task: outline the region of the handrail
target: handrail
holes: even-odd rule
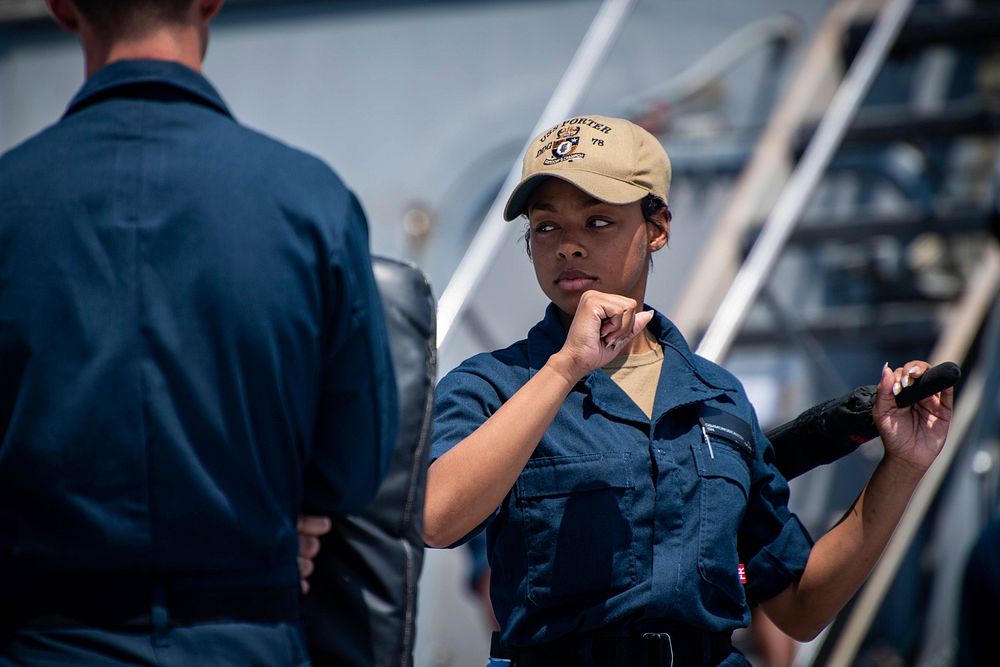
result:
[[[829,663],[835,666],[848,663],[854,659],[886,595],[952,464],[958,449],[980,408],[987,370],[976,370],[966,383],[949,434],[951,445],[944,448],[915,491],[882,557],[874,569],[845,623],[843,631],[834,644]],[[931,364],[966,359],[985,320],[989,315],[1000,292],[1000,244],[990,241],[973,275],[969,279],[962,300],[949,318],[949,324],[930,355]],[[993,201],[1000,199],[1000,151],[994,160]]]
[[[862,9],[860,0],[837,0],[831,7],[803,51],[780,96],[772,108],[746,164],[741,168],[723,211],[718,215],[691,270],[685,276],[675,304],[668,313],[674,323],[694,346],[700,331],[717,308],[736,273],[747,231],[753,222],[764,217],[787,178],[793,165],[791,147],[797,132],[807,116],[818,115],[842,78],[842,72],[834,71],[843,33]]]
[[[790,14],[781,13],[751,22],[729,35],[717,45],[678,75],[642,93],[629,97],[622,102],[623,114],[629,116],[639,113],[643,104],[655,99],[677,100],[686,98],[703,88],[709,83],[718,79],[730,68],[741,63],[764,43],[777,42],[789,45],[794,44],[801,36],[801,22]]]
[[[467,307],[468,300],[483,279],[492,262],[500,243],[511,228],[502,220],[502,212],[507,198],[520,179],[520,161],[513,165],[498,194],[438,301],[437,332],[437,344],[439,349],[445,345],[454,330],[454,326]],[[555,90],[531,133],[532,137],[567,117],[579,102],[608,50],[614,42],[635,0],[604,0]],[[530,139],[523,145],[526,150]]]
[[[765,280],[770,274],[787,239],[802,213],[808,200],[837,149],[848,126],[851,122],[912,8],[915,0],[888,0],[878,16],[857,57],[851,65],[801,159],[778,199],[749,255],[737,274],[698,347],[697,353],[711,360],[720,361],[725,357]]]
[[[942,484],[958,450],[958,444],[962,442],[980,407],[986,371],[976,370],[965,383],[961,401],[957,402],[947,443],[916,488],[885,550],[861,592],[845,623],[844,630],[837,639],[827,664],[836,667],[852,663],[914,539]],[[931,363],[965,359],[978,331],[1000,292],[1000,247],[992,242],[987,248],[974,275],[970,277],[966,292],[956,311],[956,316],[930,355]]]

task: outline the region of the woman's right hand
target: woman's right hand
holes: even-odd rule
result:
[[[589,290],[582,295],[562,349],[550,361],[559,372],[565,375],[575,383],[592,371],[607,364],[617,357],[648,324],[654,315],[652,311],[637,311],[638,305],[634,299],[618,295]]]

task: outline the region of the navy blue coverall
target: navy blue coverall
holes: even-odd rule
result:
[[[598,637],[627,635],[678,626],[723,637],[750,622],[750,604],[775,596],[802,575],[812,544],[809,534],[787,506],[788,485],[774,466],[774,453],[738,380],[724,369],[692,353],[676,327],[658,312],[648,326],[663,348],[664,356],[651,420],[602,369],[594,370],[569,393],[506,499],[484,523],[491,571],[491,597],[505,647],[523,649],[541,646],[569,637]],[[552,304],[544,317],[523,339],[508,348],[472,357],[443,378],[437,388],[431,459],[436,459],[478,428],[562,347],[567,335]],[[726,640],[726,649],[710,664],[731,667],[748,663]]]
[[[110,626],[123,628],[119,638],[81,639],[137,664],[168,664],[171,627],[193,633],[176,639],[200,656],[175,655],[176,664],[296,664],[303,661],[297,619],[296,516],[303,510],[327,515],[360,510],[373,497],[389,463],[397,419],[395,387],[382,313],[370,265],[366,219],[354,196],[323,162],[237,124],[212,86],[200,74],[173,62],[136,60],[112,63],[89,78],[60,121],[0,158],[0,620],[0,664],[43,664],[47,652],[69,636],[46,643],[30,633]],[[241,627],[229,650],[198,639],[226,624],[256,623],[256,632]],[[151,629],[160,652],[147,652]],[[144,640],[129,645],[124,628]]]

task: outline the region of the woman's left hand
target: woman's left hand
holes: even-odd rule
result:
[[[907,408],[898,408],[895,403],[895,395],[927,371],[930,365],[923,361],[911,361],[893,371],[886,365],[883,369],[873,410],[873,417],[884,445],[886,454],[923,472],[929,467],[943,447],[949,428],[952,412],[954,390],[950,388],[926,398]]]

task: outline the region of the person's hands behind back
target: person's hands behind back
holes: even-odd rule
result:
[[[314,570],[314,560],[320,549],[320,537],[331,531],[332,523],[328,517],[302,515],[298,517],[296,529],[299,537],[298,565],[302,594],[309,593],[309,585],[308,578]]]

